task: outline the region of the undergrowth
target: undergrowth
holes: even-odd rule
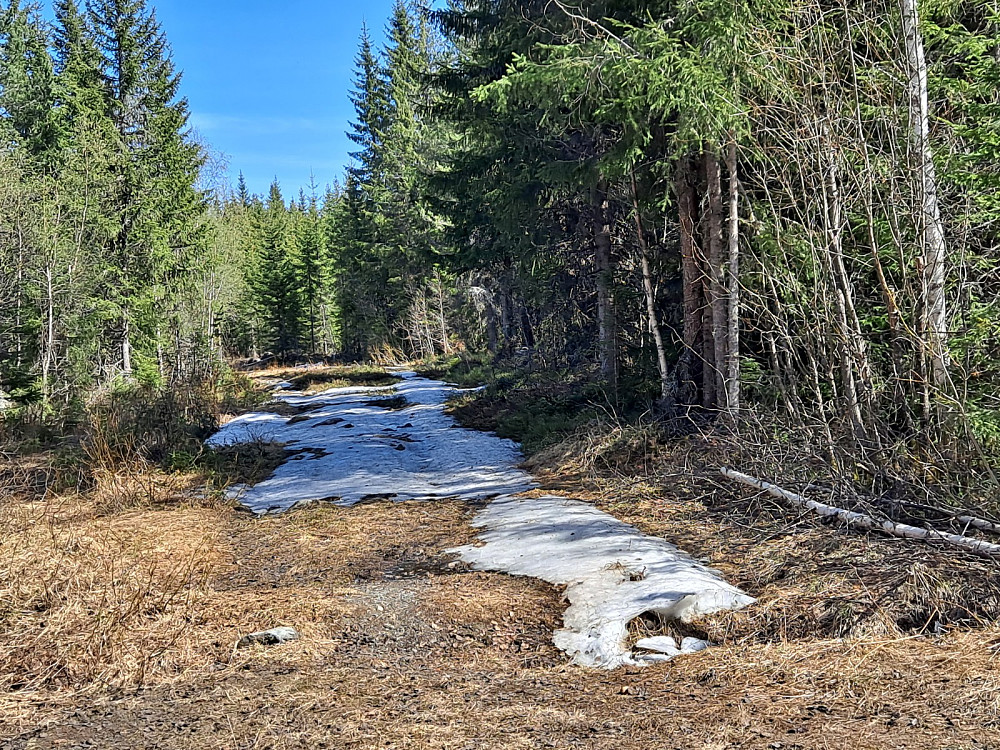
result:
[[[489,431],[521,443],[524,453],[529,456],[568,437],[583,426],[609,420],[640,420],[653,409],[653,399],[649,389],[639,382],[623,381],[616,392],[594,378],[595,373],[588,369],[556,371],[526,368],[523,362],[516,359],[491,361],[473,357],[456,357],[443,364],[418,368],[418,373],[428,377],[436,377],[465,386],[484,385],[483,391],[461,394],[451,401],[451,412],[463,426]]]
[[[528,468],[542,480],[544,488],[591,498],[615,515],[654,535],[662,536],[721,569],[730,580],[760,600],[755,607],[702,624],[709,640],[763,642],[824,638],[934,634],[956,627],[977,627],[1000,619],[1000,579],[996,562],[979,559],[945,546],[889,538],[830,526],[811,515],[721,478],[719,467],[732,466],[824,502],[921,525],[931,523],[951,532],[976,534],[944,518],[899,503],[901,498],[945,501],[989,515],[992,509],[984,492],[965,492],[940,469],[931,466],[925,477],[899,459],[893,469],[909,481],[873,476],[841,455],[833,465],[816,431],[790,425],[775,417],[748,419],[737,430],[693,417],[665,420],[657,416],[649,398],[618,402],[586,372],[515,372],[498,365],[478,365],[487,388],[453,401],[453,414],[466,426],[489,430],[522,443]],[[933,495],[935,488],[949,489],[952,494]]]

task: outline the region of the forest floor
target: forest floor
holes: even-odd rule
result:
[[[537,454],[528,464],[545,488],[592,500],[604,509],[709,561],[760,601],[744,612],[703,625],[717,647],[661,665],[605,672],[571,666],[550,641],[564,608],[560,590],[532,579],[470,571],[445,550],[473,540],[475,505],[455,501],[363,503],[348,509],[322,503],[259,520],[202,489],[206,477],[196,472],[146,476],[148,501],[138,507],[114,508],[92,491],[38,499],[26,493],[4,499],[0,514],[3,578],[0,585],[0,748],[568,748],[1000,748],[1000,627],[983,622],[974,627],[930,626],[929,602],[953,585],[947,564],[912,544],[846,535],[706,489],[687,463],[712,447],[690,444],[656,469],[675,478],[598,476],[580,467],[595,445],[577,438]],[[302,640],[276,647],[235,648],[241,634],[278,625],[298,628]],[[974,560],[960,560],[960,570],[977,585],[996,571]],[[51,456],[36,454],[15,459],[24,478],[44,469]],[[925,622],[901,622],[918,610],[928,616]],[[901,610],[885,597],[908,600]]]

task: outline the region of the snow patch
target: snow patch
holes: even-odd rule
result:
[[[256,514],[279,513],[306,503],[325,500],[348,506],[374,495],[401,500],[453,497],[483,500],[500,494],[522,492],[536,486],[529,475],[515,468],[522,458],[516,443],[486,433],[459,428],[444,411],[446,399],[458,390],[443,383],[415,377],[414,373],[399,373],[405,380],[391,389],[359,386],[333,389],[312,396],[289,391],[275,397],[302,413],[292,417],[268,413],[250,413],[233,420],[207,442],[211,447],[253,442],[281,443],[297,454],[277,469],[270,478],[251,487],[235,487],[231,495]],[[377,397],[391,392],[410,403],[406,408],[392,410],[379,406]]]
[[[649,657],[633,656],[627,644],[628,622],[648,612],[667,620],[688,622],[716,612],[743,608],[755,600],[724,581],[720,575],[660,538],[643,535],[633,527],[581,501],[555,496],[532,498],[506,496],[497,498],[472,523],[485,529],[479,537],[484,546],[466,546],[452,550],[477,569],[499,571],[538,578],[565,587],[570,606],[564,616],[564,627],[553,635],[555,644],[581,665],[606,668],[649,663]],[[699,650],[692,638],[678,652]]]
[[[556,496],[529,498],[516,496],[536,486],[530,475],[516,467],[522,458],[517,444],[487,433],[461,428],[444,412],[446,399],[460,389],[407,372],[396,372],[404,380],[392,388],[360,387],[336,388],[313,396],[286,390],[275,397],[301,413],[293,417],[267,413],[248,414],[233,420],[207,442],[213,447],[260,441],[284,444],[293,454],[270,478],[251,487],[234,488],[234,496],[256,514],[279,513],[305,503],[325,500],[348,506],[373,495],[401,500],[456,497],[468,500],[494,499],[473,521],[482,528],[481,545],[453,549],[475,568],[534,577],[565,587],[570,605],[553,642],[581,665],[611,668],[623,665],[644,665],[708,647],[704,641],[685,639],[679,647],[673,639],[645,639],[634,654],[628,643],[628,623],[647,611],[665,619],[686,622],[718,611],[740,609],[754,601],[709,569],[660,538],[647,536],[587,503]],[[399,410],[380,407],[375,396],[389,394],[404,397],[409,405]]]

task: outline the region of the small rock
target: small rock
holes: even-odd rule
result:
[[[296,630],[290,627],[279,627],[269,630],[252,633],[241,638],[236,647],[243,648],[254,644],[267,645],[279,645],[288,642],[297,640],[301,637]]]
[[[685,637],[682,642],[680,648],[681,652],[687,654],[699,652],[708,649],[710,645],[707,641],[692,637]]]

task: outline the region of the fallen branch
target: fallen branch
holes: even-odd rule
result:
[[[877,530],[896,537],[921,540],[940,540],[970,552],[989,557],[1000,557],[1000,544],[981,541],[957,534],[943,532],[933,529],[926,529],[887,520],[881,521],[871,516],[838,508],[811,500],[770,483],[725,467],[719,470],[722,475],[730,479],[766,492],[777,498],[783,499],[795,505],[810,510],[823,517],[832,518],[847,525],[870,530]]]
[[[911,508],[940,515],[964,525],[966,532],[970,528],[975,528],[979,530],[1000,534],[1000,523],[988,520],[959,511],[958,512],[948,509],[917,502],[894,499],[887,499],[881,498],[873,502],[884,503],[905,508]],[[825,488],[810,484],[806,486],[805,490],[819,489],[824,490]]]

